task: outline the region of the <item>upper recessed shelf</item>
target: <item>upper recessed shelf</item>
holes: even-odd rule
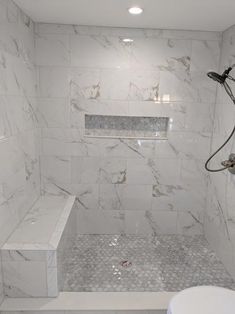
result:
[[[157,139],[167,139],[167,134],[169,119],[168,117],[152,117],[122,116],[100,115],[93,115],[85,114],[85,136],[90,137],[100,137],[123,138],[134,138]]]

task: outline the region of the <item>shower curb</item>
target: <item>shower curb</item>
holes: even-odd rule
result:
[[[57,298],[5,298],[0,307],[1,314],[9,312],[18,312],[20,311],[31,312],[40,311],[38,312],[57,311],[82,311],[89,311],[89,313],[103,311],[115,311],[115,313],[125,311],[140,311],[145,313],[153,310],[156,314],[160,314],[164,313],[168,306],[170,300],[177,292],[61,292]]]

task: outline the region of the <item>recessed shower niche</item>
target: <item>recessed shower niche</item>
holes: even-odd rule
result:
[[[122,116],[100,115],[93,115],[85,114],[85,136],[90,137],[94,137],[129,138],[139,138],[152,139],[167,140],[167,134],[169,121],[169,117],[154,117]]]

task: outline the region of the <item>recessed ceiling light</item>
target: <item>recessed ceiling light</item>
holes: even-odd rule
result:
[[[130,38],[125,38],[121,40],[124,41],[122,42],[129,43],[134,41],[134,40]]]
[[[128,9],[129,13],[135,15],[141,14],[143,11],[143,9],[139,7],[132,7]]]

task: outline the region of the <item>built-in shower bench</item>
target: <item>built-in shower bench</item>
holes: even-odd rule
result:
[[[27,214],[8,239],[1,250],[5,294],[10,297],[55,297],[57,296],[63,281],[66,254],[71,247],[71,239],[76,231],[76,220],[74,216],[74,212],[75,196],[44,196],[39,198],[32,208]]]

